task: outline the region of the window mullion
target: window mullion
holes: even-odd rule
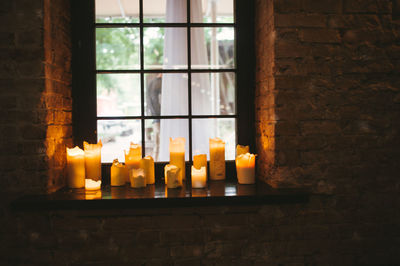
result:
[[[190,0],[187,0],[187,24],[188,22],[187,31],[187,47],[188,79],[188,111],[189,119],[188,123],[189,131],[189,162],[192,162],[192,139],[193,141],[192,132],[192,102],[191,91],[192,93],[191,86],[191,55],[191,21],[190,17],[191,15]]]
[[[145,84],[144,76],[144,72],[140,70],[141,92],[141,138],[142,150],[142,154],[145,155],[145,149],[146,145],[145,140],[145,125],[144,114],[145,110],[144,109],[144,82]],[[140,26],[139,24],[140,34],[140,69],[143,70],[144,68],[144,57],[143,38],[143,34],[144,30],[143,27],[143,0],[139,0],[139,18]]]

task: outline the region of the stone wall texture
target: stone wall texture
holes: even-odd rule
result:
[[[0,109],[3,114],[0,119],[0,189],[3,193],[0,208],[0,265],[399,265],[400,241],[399,182],[400,136],[400,78],[399,74],[400,44],[400,1],[374,0],[256,0],[255,30],[256,34],[256,136],[259,174],[266,182],[277,187],[309,187],[313,192],[310,202],[305,204],[249,206],[232,206],[135,210],[38,211],[16,212],[9,209],[9,202],[27,192],[46,193],[63,186],[63,169],[66,145],[71,145],[71,57],[69,0],[5,0],[0,2],[0,30],[3,36],[0,41]]]

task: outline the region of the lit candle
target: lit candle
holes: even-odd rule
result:
[[[205,167],[206,174],[207,176],[207,155],[205,154],[201,154],[197,155],[194,155],[193,158],[193,165],[196,169],[200,169],[201,167]]]
[[[180,173],[180,168],[174,165],[169,164],[167,165],[166,165],[164,169],[166,184],[167,184],[167,188],[176,188],[182,186],[182,179]]]
[[[236,157],[236,166],[238,181],[239,184],[254,184],[255,182],[255,159],[256,155],[248,153],[244,154],[242,154]]]
[[[146,179],[146,183],[149,184],[154,184],[155,182],[155,175],[154,164],[154,160],[151,156],[147,156],[143,158],[142,157],[140,164],[140,169],[141,167],[144,171],[144,172]]]
[[[192,188],[202,188],[206,187],[207,177],[206,173],[206,169],[204,166],[199,169],[196,169],[193,165],[191,169]]]
[[[131,142],[130,145],[129,151],[128,152],[124,151],[125,155],[125,164],[128,170],[140,168],[140,161],[142,157],[142,149],[141,145],[137,144],[135,144]],[[129,182],[129,177],[128,175],[126,182]]]
[[[84,141],[85,165],[85,173],[86,179],[91,179],[97,181],[97,180],[101,180],[101,148],[102,146],[101,139],[98,144],[89,144],[88,142]]]
[[[118,159],[114,159],[113,163],[111,167],[111,186],[121,186],[125,185],[128,173],[128,171],[125,165],[119,162]]]
[[[181,179],[184,180],[185,178],[185,138],[181,137],[182,138],[178,138],[174,139],[170,138],[169,150],[170,152],[170,164],[174,165],[181,169],[179,173]]]
[[[214,138],[216,139],[211,139],[209,140],[210,150],[210,179],[213,180],[221,180],[225,179],[225,142],[218,138]]]
[[[236,148],[236,156],[238,156],[242,154],[248,153],[249,151],[249,146],[243,146],[238,144]]]
[[[101,187],[101,180],[96,181],[91,179],[85,179],[85,189],[88,190],[99,190]]]
[[[139,168],[137,169],[132,169],[129,171],[129,175],[132,189],[133,188],[137,188],[146,187],[146,179],[145,174],[143,169]]]
[[[85,186],[85,164],[84,151],[78,147],[76,146],[75,148],[71,149],[67,148],[67,179],[68,187],[73,188],[81,188]]]

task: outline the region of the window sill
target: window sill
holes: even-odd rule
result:
[[[231,205],[254,205],[277,204],[291,204],[304,203],[308,202],[310,193],[301,189],[274,189],[260,181],[253,185],[241,185],[234,181],[227,180],[225,181],[209,181],[207,189],[191,189],[191,183],[187,182],[185,187],[174,189],[167,189],[164,184],[160,183],[153,185],[149,185],[145,188],[137,189],[130,188],[128,185],[121,187],[116,187],[104,186],[101,190],[95,191],[86,191],[83,189],[69,189],[65,188],[53,193],[46,195],[29,195],[21,197],[12,203],[12,209],[19,211],[58,210],[101,209],[124,209],[147,208],[182,207],[208,206]]]

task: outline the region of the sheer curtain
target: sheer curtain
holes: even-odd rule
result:
[[[188,115],[188,78],[187,74],[180,73],[178,74],[169,74],[163,75],[162,81],[161,104],[161,115]],[[187,32],[181,28],[165,28],[164,53],[164,68],[180,68],[187,65]],[[169,161],[169,138],[186,137],[186,159],[188,159],[189,144],[188,129],[188,119],[169,119],[167,120],[161,120],[160,131],[160,151],[159,160],[164,161]],[[192,75],[192,110],[196,110],[196,114],[208,114],[211,112],[210,89],[209,75]],[[191,57],[192,65],[208,65],[207,51],[203,28],[192,28],[191,33]],[[204,119],[195,123],[200,125],[192,135],[192,140],[193,146],[200,147],[200,151],[193,150],[194,154],[201,152],[208,151],[208,139],[210,135],[210,123],[208,119]],[[166,22],[186,22],[186,0],[167,0],[166,13]],[[191,0],[191,21],[202,21],[202,0]]]

